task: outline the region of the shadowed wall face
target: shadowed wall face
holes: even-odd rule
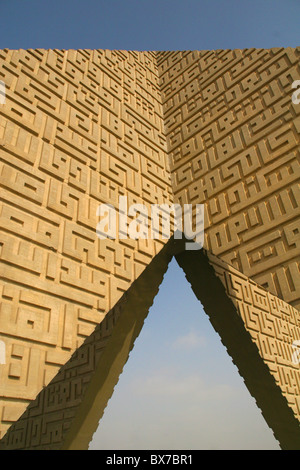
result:
[[[205,204],[205,248],[239,273],[244,282],[227,285],[228,295],[240,313],[246,330],[298,420],[300,411],[299,397],[300,387],[299,364],[292,364],[290,355],[293,342],[300,341],[298,309],[300,304],[299,267],[299,158],[300,106],[292,103],[292,83],[300,76],[299,63],[300,49],[285,49],[230,51],[140,52],[91,50],[66,51],[50,50],[0,51],[0,77],[5,84],[6,98],[0,109],[1,158],[0,163],[0,295],[0,340],[5,343],[5,364],[0,364],[0,438],[22,414],[28,405],[61,369],[128,290],[163,249],[167,239],[99,239],[96,234],[97,208],[100,204],[112,204],[118,212],[119,196],[127,196],[128,206],[141,203],[150,211],[151,204]],[[259,285],[259,293],[245,287],[249,278]],[[239,305],[239,293],[245,297]]]
[[[300,449],[300,382],[299,363],[293,362],[293,345],[290,339],[300,336],[299,311],[267,291],[234,268],[210,253],[202,250],[194,253],[184,251],[175,257],[182,268],[195,294],[202,304],[206,313],[242,377],[249,391],[254,398],[264,417],[283,449]]]

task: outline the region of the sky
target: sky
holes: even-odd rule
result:
[[[77,49],[82,48],[140,50],[193,50],[261,47],[265,48],[294,46],[299,46],[299,22],[300,4],[299,0],[134,0],[50,0],[0,0],[0,47],[14,49],[40,48]]]
[[[173,260],[139,337],[121,376],[89,449],[163,449],[244,450],[248,449],[277,450],[279,446],[220,341],[175,260]],[[33,48],[58,49],[184,50],[199,50],[292,47],[300,46],[299,32],[300,0],[84,0],[0,0],[0,48],[21,49]]]

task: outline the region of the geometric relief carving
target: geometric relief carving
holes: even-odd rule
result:
[[[52,450],[68,448],[86,449],[96,429],[105,407],[132,348],[135,340],[141,329],[145,318],[156,294],[171,257],[170,242],[152,262],[110,311],[60,369],[58,373],[30,404],[17,422],[6,433],[0,444],[1,449],[19,449]],[[99,381],[100,379],[102,392],[98,398]]]
[[[227,295],[233,300],[244,323],[246,328],[250,333],[253,340],[257,346],[261,355],[281,389],[296,417],[300,422],[300,410],[299,406],[300,388],[300,369],[298,363],[293,363],[293,343],[300,340],[300,316],[299,311],[240,274],[240,273],[229,268],[221,279],[227,290]]]
[[[275,49],[267,50],[199,51],[174,53],[159,53],[158,58],[167,138],[174,181],[174,198],[182,203],[204,203],[206,219],[206,248],[267,288],[274,294],[299,308],[299,207],[300,203],[299,184],[299,108],[291,102],[291,84],[299,75],[299,48]]]
[[[269,292],[216,256],[204,251],[193,255],[189,252],[177,253],[176,259],[185,272],[187,278],[194,292],[203,305],[205,311],[244,380],[247,387],[261,410],[263,415],[283,449],[300,449],[300,430],[299,426],[300,416],[300,363],[294,360],[294,345],[300,341],[300,312],[290,305]]]
[[[237,367],[246,384],[283,449],[299,449],[299,419],[300,373],[299,364],[293,363],[293,340],[300,337],[300,313],[288,304],[274,296],[216,256],[202,251],[194,253],[183,251],[171,240],[100,323],[92,333],[61,368],[58,373],[30,404],[20,419],[8,430],[0,445],[2,449],[86,449],[98,424],[131,349],[144,321],[170,259],[174,253],[196,295],[202,302],[206,312]],[[216,294],[223,302],[216,310]]]
[[[297,310],[300,306],[299,263],[300,230],[299,221],[299,124],[300,106],[291,102],[292,83],[299,78],[299,48],[145,52],[97,50],[0,50],[0,78],[5,84],[5,102],[0,104],[0,339],[5,345],[5,364],[0,364],[0,439],[43,388],[48,385],[130,288],[165,247],[168,239],[98,239],[96,229],[99,219],[97,209],[100,204],[111,204],[118,210],[120,196],[127,198],[127,206],[143,203],[149,211],[152,204],[203,204],[205,221],[204,250],[228,266],[217,271],[248,332],[295,415],[299,418],[298,365],[289,360],[297,355],[292,342],[299,342]],[[40,418],[36,418],[33,435],[39,440]]]
[[[0,437],[55,375],[60,368],[91,333],[164,245],[164,240],[125,240],[121,243],[109,239],[100,241],[96,235],[97,207],[102,203],[113,203],[117,209],[119,195],[126,196],[129,204],[140,202],[148,204],[169,202],[171,193],[169,173],[166,169],[167,161],[157,74],[154,54],[115,51],[2,50],[1,55],[0,75],[6,86],[6,100],[0,107],[0,232],[0,292],[2,296],[0,310],[0,333],[6,347],[7,363],[1,367],[0,403],[1,415]]]

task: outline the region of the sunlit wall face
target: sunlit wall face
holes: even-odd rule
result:
[[[228,1],[222,12],[218,1],[182,0],[101,2],[86,0],[83,25],[82,2],[72,1],[44,3],[34,0],[27,2],[2,2],[0,9],[0,135],[1,142],[0,275],[2,301],[0,315],[0,382],[2,434],[19,418],[28,405],[56,374],[164,246],[167,240],[122,240],[116,249],[115,240],[99,240],[96,233],[98,204],[117,204],[119,194],[128,196],[128,204],[181,203],[205,203],[205,246],[227,262],[294,307],[299,305],[297,258],[299,252],[297,166],[299,135],[299,61],[298,22],[300,7],[298,0],[243,2],[242,14],[238,0]],[[202,439],[203,447],[278,446],[255,427],[253,433],[261,438],[255,444],[253,435],[244,443],[236,441],[236,434],[243,435],[240,414],[226,415],[233,397],[241,385],[218,339],[200,312],[195,322],[181,324],[192,301],[172,263],[165,279],[171,279],[165,305],[159,308],[163,328],[150,336],[157,339],[165,329],[170,336],[160,338],[154,349],[162,355],[150,365],[146,380],[143,365],[136,366],[143,385],[137,377],[129,379],[135,384],[134,391],[125,382],[137,356],[139,364],[146,364],[155,351],[147,349],[147,327],[155,317],[155,303],[136,345],[141,348],[139,355],[134,348],[119,383],[120,392],[133,397],[140,408],[134,430],[120,438],[120,446],[175,446],[194,430]],[[298,352],[297,321],[290,338],[280,350],[284,362],[272,361],[278,344],[269,339],[270,322],[254,321],[266,333],[260,345],[265,358],[275,364],[274,373],[289,395],[293,395],[292,406],[297,408]],[[109,417],[124,430],[124,425],[112,411],[118,386],[91,446],[95,446],[98,434],[103,432],[99,446],[107,442]],[[233,428],[217,438],[218,444],[202,435],[197,424],[200,419],[208,429],[217,422],[221,433],[226,418]],[[151,421],[149,396],[157,410],[164,409],[142,440],[142,415]],[[183,306],[177,316],[172,302],[178,292],[177,282],[185,292],[176,302]],[[284,306],[273,325],[285,322],[287,315]],[[176,426],[172,406],[177,407],[182,426]],[[181,396],[190,405],[184,411],[178,400]],[[198,354],[202,372],[192,368]],[[252,399],[248,397],[244,417],[251,407]],[[161,302],[165,286],[164,282],[156,302]],[[215,342],[210,352],[203,355],[211,340]],[[214,395],[216,406],[208,405]],[[208,373],[218,370],[214,379]],[[167,350],[159,350],[165,341]]]

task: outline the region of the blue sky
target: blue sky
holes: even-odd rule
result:
[[[218,49],[234,48],[298,46],[300,2],[296,0],[147,0],[50,0],[0,0],[0,48],[7,47],[13,49],[24,48],[45,48],[74,49],[83,48],[147,50]]]
[[[156,299],[108,406],[90,447],[96,449],[279,449],[278,445],[234,366],[185,279],[183,273],[173,260]],[[0,48],[23,49],[28,48],[158,50],[232,49],[300,46],[299,34],[300,0],[120,0],[59,0],[0,0]]]

